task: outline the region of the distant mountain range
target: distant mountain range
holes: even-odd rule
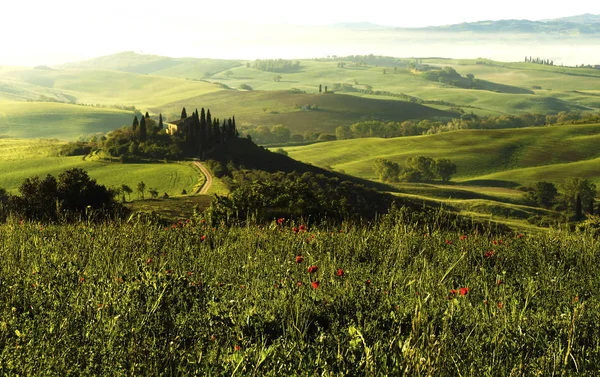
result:
[[[587,35],[594,34],[600,34],[600,15],[588,14],[582,14],[582,15],[553,19],[537,21],[509,19],[511,20],[485,21],[481,21],[447,25],[416,28],[407,28],[389,27],[368,23],[344,23],[333,25],[334,27],[350,29],[360,31],[395,30],[401,31],[405,30],[429,32],[458,32],[481,33],[540,33],[564,35],[570,35],[574,36],[583,34]]]

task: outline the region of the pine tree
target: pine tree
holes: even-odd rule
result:
[[[142,117],[140,121],[139,127],[140,129],[140,140],[145,142],[147,134],[146,123],[146,118],[144,117]]]
[[[148,119],[150,118],[149,114],[147,111],[145,114],[145,118]]]
[[[162,130],[164,127],[163,123],[162,114],[159,114],[159,119],[158,130]]]
[[[132,127],[132,131],[135,132],[137,130],[139,123],[137,116],[135,116],[133,122]]]
[[[181,114],[181,119],[183,119],[187,118],[187,113],[185,107],[183,107]]]

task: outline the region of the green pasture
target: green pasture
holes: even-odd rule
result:
[[[22,68],[10,70],[0,70],[0,92],[4,98],[12,96],[14,100],[28,99],[37,100],[42,95],[73,103],[93,105],[99,104],[105,106],[135,106],[145,112],[147,108],[203,94],[221,90],[219,86],[205,82],[175,78],[99,69],[42,69]]]
[[[387,139],[374,138],[346,140],[285,148],[290,157],[304,162],[361,177],[374,180],[378,179],[373,170],[373,161],[378,158],[389,159],[403,166],[406,158],[417,155],[422,155],[434,158],[450,158],[457,166],[457,173],[453,180],[471,185],[509,187],[529,184],[542,180],[558,183],[569,177],[584,177],[600,184],[600,172],[597,161],[600,156],[597,146],[600,141],[600,124],[590,124],[588,125],[572,125],[517,129],[493,130],[465,130],[433,135]]]
[[[141,180],[146,184],[146,197],[150,197],[148,190],[155,189],[162,195],[166,193],[170,196],[179,196],[184,189],[189,193],[193,193],[193,188],[204,178],[199,171],[193,165],[186,163],[129,163],[125,164],[83,160],[82,156],[66,157],[39,157],[23,154],[21,158],[0,158],[0,186],[11,192],[16,193],[18,188],[25,178],[33,176],[38,176],[42,177],[48,174],[57,175],[66,170],[74,168],[80,168],[86,170],[92,178],[96,179],[99,184],[117,188],[124,184],[129,185],[134,191],[130,199],[137,199],[138,195],[136,187]]]
[[[99,132],[104,133],[126,125],[130,125],[133,118],[133,112],[123,110],[91,107],[60,103],[44,102],[1,102],[0,107],[0,136],[4,137],[27,138],[55,138],[65,140],[74,140],[81,136],[86,136]]]
[[[226,90],[168,104],[162,107],[162,111],[173,116],[181,113],[181,109],[185,106],[189,109],[200,108],[209,108],[213,117],[226,118],[235,115],[237,124],[271,125],[282,124],[289,128],[293,133],[302,133],[306,131],[334,132],[335,128],[341,125],[349,125],[356,122],[366,120],[402,121],[409,119],[419,119],[435,117],[451,117],[457,114],[413,103],[380,98],[364,98],[342,94],[311,94],[295,91],[240,91]],[[152,112],[158,112],[157,108]]]

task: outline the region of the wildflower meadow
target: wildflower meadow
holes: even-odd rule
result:
[[[45,225],[14,220],[0,226],[0,375],[75,375],[148,376],[185,375],[214,376],[251,375],[292,376],[399,375],[422,376],[503,376],[598,375],[600,368],[599,282],[600,243],[595,235],[557,230],[538,234],[447,231],[433,225],[422,227],[398,211],[366,224],[313,224],[281,218],[265,225],[214,226],[200,220],[182,221],[167,227],[136,220],[98,224]]]

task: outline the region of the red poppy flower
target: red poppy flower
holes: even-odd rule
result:
[[[298,287],[302,286],[302,282],[298,281],[297,284]]]
[[[285,219],[283,218],[279,218],[277,221],[277,223],[281,225],[283,223]]]
[[[321,284],[317,281],[313,281],[311,284],[313,289],[315,289],[319,288],[319,284]]]
[[[455,295],[459,292],[455,289],[451,289],[449,292],[451,293],[449,294]]]
[[[498,302],[497,306],[498,306],[499,309],[502,309],[503,307],[503,303],[502,302]]]
[[[236,345],[235,344],[234,349],[236,352],[241,350],[241,347],[238,345]]]
[[[189,271],[187,272],[187,276],[192,276],[193,274],[193,272]]]
[[[206,239],[206,235],[202,235],[204,236],[201,236],[201,241],[207,240]]]
[[[298,264],[303,262],[304,260],[305,259],[301,256],[296,256],[296,263],[298,263]]]
[[[305,225],[300,225],[299,227],[299,231],[306,231],[306,229]]]
[[[448,240],[446,240],[445,243],[451,245],[452,243],[452,241]]]
[[[466,240],[467,238],[467,236],[465,235],[461,235],[459,239],[462,241]]]
[[[523,238],[525,236],[522,234],[518,234],[517,237],[519,239]]]
[[[318,269],[318,267],[314,265],[313,265],[309,267],[308,270],[309,273],[313,273],[317,271]]]
[[[461,296],[465,296],[469,291],[469,288],[467,287],[462,287],[459,289],[460,293]]]
[[[493,257],[495,253],[495,251],[494,250],[490,250],[486,252],[485,257],[488,258],[488,259]]]
[[[148,260],[147,258],[146,265],[150,265],[148,264],[152,263],[152,258],[149,258]]]
[[[299,230],[295,227],[293,227],[292,230],[293,233],[297,233],[298,231]]]
[[[370,285],[371,283],[371,279],[368,279],[366,282],[367,285]]]
[[[339,268],[336,273],[336,274],[338,277],[342,277],[344,274],[344,273],[343,269]]]

